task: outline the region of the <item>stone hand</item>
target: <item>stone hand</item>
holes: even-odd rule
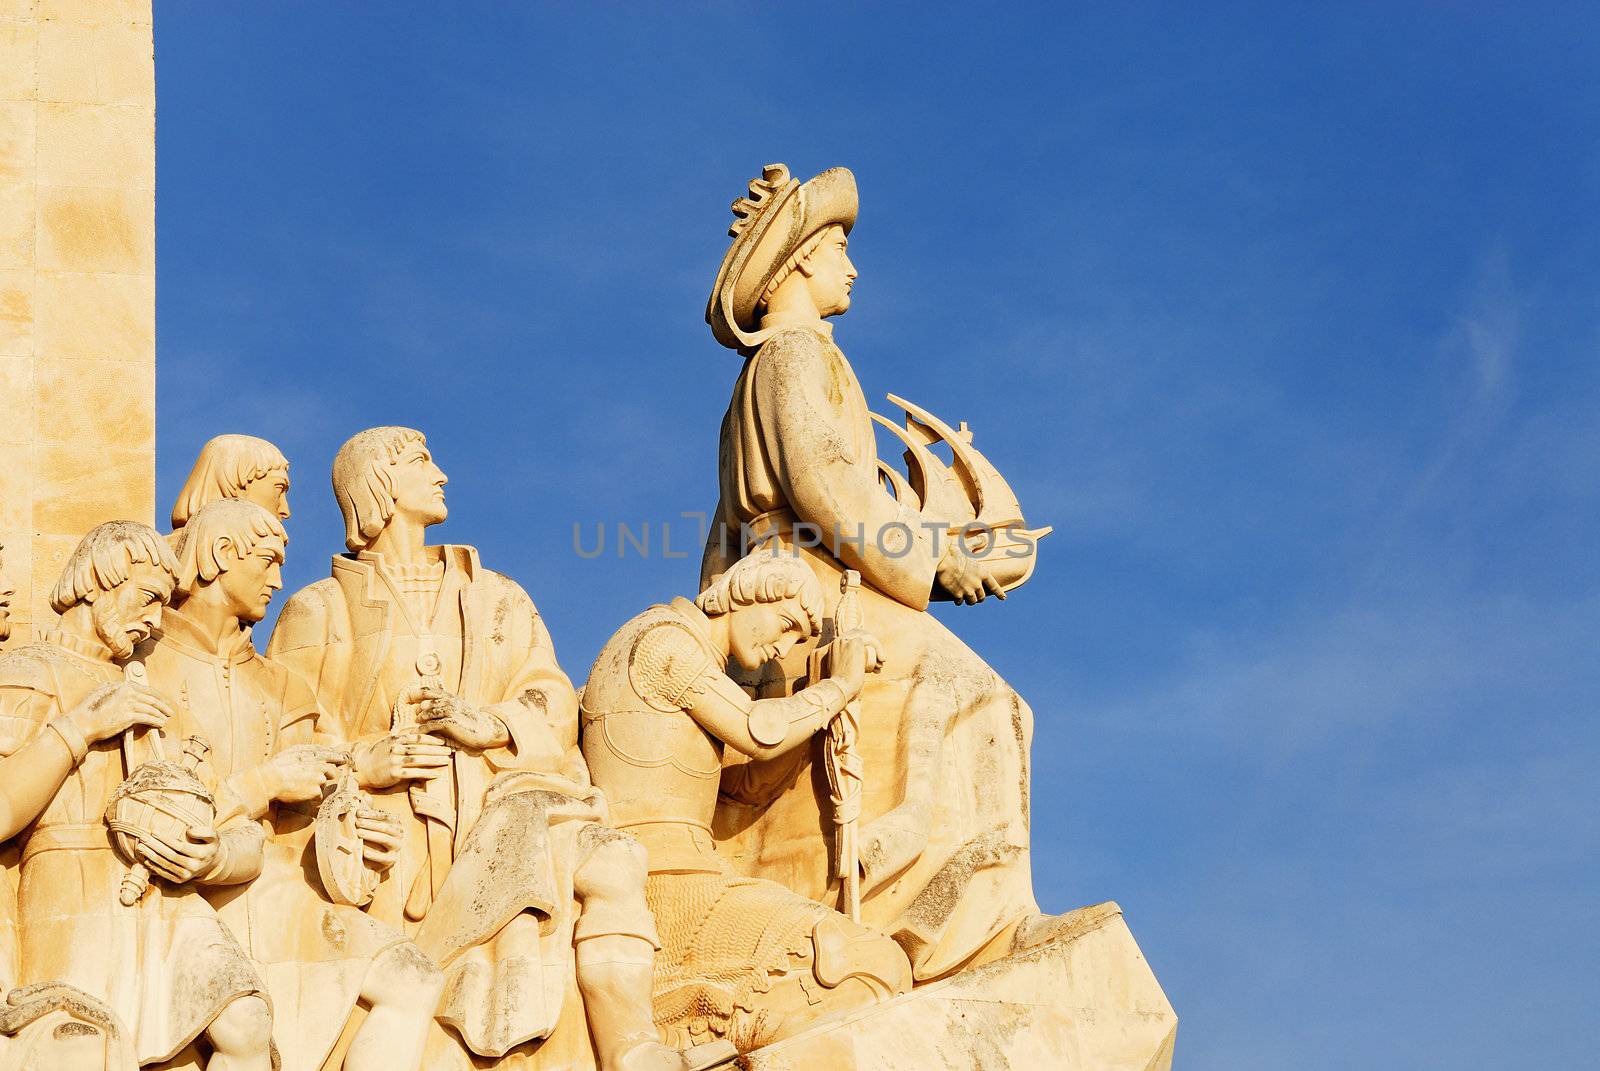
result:
[[[191,828],[182,840],[174,841],[152,834],[140,841],[138,852],[152,873],[176,885],[181,885],[192,881],[212,868],[221,852],[217,831],[208,827]]]
[[[879,641],[866,630],[857,629],[844,633],[835,640],[832,648],[833,668],[831,678],[843,688],[848,697],[853,698],[860,693],[867,673],[875,672],[882,666],[883,660]]]
[[[397,861],[403,831],[398,820],[376,809],[363,807],[358,810],[356,816],[356,832],[362,843],[364,861],[382,871],[390,870]]]
[[[135,726],[146,726],[159,729],[174,715],[174,709],[168,701],[150,688],[128,682],[106,684],[97,689],[68,713],[66,717],[91,745],[109,739]]]
[[[956,603],[970,605],[983,601],[990,593],[1003,600],[1007,596],[981,561],[967,553],[965,546],[958,540],[952,539],[945,548],[936,569],[936,582]]]
[[[441,776],[449,766],[451,751],[449,746],[418,732],[406,733],[391,733],[357,747],[354,757],[359,784],[368,788],[389,788],[403,780],[427,781]]]
[[[268,780],[276,800],[291,803],[312,801],[320,798],[324,784],[335,779],[341,766],[351,763],[350,754],[337,748],[316,744],[303,744],[288,748],[278,753],[266,764]]]
[[[406,694],[403,701],[416,705],[418,730],[453,740],[465,747],[478,750],[504,746],[510,743],[510,735],[504,723],[497,717],[440,688],[417,685]]]

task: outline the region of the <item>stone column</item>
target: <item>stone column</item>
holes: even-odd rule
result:
[[[49,624],[48,593],[67,555],[83,533],[104,519],[154,519],[154,79],[151,0],[0,0],[0,537],[4,584],[17,590],[12,602],[15,645]]]

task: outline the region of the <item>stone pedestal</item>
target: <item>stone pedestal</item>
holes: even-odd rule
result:
[[[1049,943],[915,990],[897,999],[833,1021],[744,1056],[737,1066],[746,1071],[981,1071],[1169,1071],[1178,1021],[1113,902],[1079,910],[1068,931]]]
[[[11,587],[14,645],[49,622],[48,592],[73,546],[94,525],[109,518],[152,521],[154,501],[154,74],[150,0],[0,0],[0,545],[0,589]]]

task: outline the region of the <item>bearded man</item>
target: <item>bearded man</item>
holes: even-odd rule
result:
[[[522,1056],[539,1068],[581,1067],[596,1059],[603,1071],[680,1071],[692,1063],[660,1042],[649,1012],[656,929],[644,900],[644,852],[632,839],[604,825],[604,801],[589,782],[578,747],[577,699],[531,598],[509,578],[483,568],[471,546],[427,546],[424,531],[447,518],[443,474],[417,430],[385,426],[360,433],[341,446],[333,465],[333,485],[345,522],[349,554],[333,558],[333,575],[290,598],[269,644],[268,655],[304,675],[355,747],[355,766],[380,809],[400,820],[405,830],[395,867],[368,910],[415,936],[419,946],[447,971],[447,990],[438,1016],[477,1057]],[[463,1058],[429,1047],[428,1067],[469,1066]]]
[[[14,775],[9,764],[0,783],[6,821],[0,832],[22,844],[18,898],[20,985],[63,984],[99,1000],[119,1021],[141,1066],[166,1062],[203,1037],[210,1071],[267,1071],[272,1066],[270,1013],[262,985],[245,955],[196,886],[245,882],[260,872],[262,832],[248,822],[219,820],[214,828],[191,828],[181,836],[148,835],[139,845],[140,859],[157,880],[131,904],[122,903],[127,869],[114,852],[105,821],[109,804],[136,762],[133,727],[192,729],[170,702],[139,683],[143,668],[135,659],[136,647],[158,627],[175,582],[175,564],[165,539],[144,525],[116,520],[93,529],[72,553],[50,597],[61,622],[42,642],[0,656],[0,754],[26,766]],[[54,753],[35,764],[41,750]]]
[[[252,957],[273,999],[276,1038],[286,1071],[318,1071],[332,1051],[359,1001],[368,1009],[343,1060],[344,1071],[416,1071],[421,1065],[425,1038],[443,986],[443,975],[402,933],[353,907],[335,903],[307,877],[318,802],[348,756],[348,744],[328,732],[310,687],[296,675],[256,653],[249,631],[263,616],[280,581],[287,536],[279,519],[252,501],[219,498],[190,515],[176,540],[178,567],[174,603],[164,614],[160,639],[144,658],[153,686],[179,703],[211,746],[210,763],[228,804],[260,824],[268,841],[262,875],[245,885],[206,890],[207,897]],[[399,824],[376,811],[358,812],[356,826],[367,863],[391,866],[400,833]]]
[[[10,1069],[13,1056],[25,1066],[31,1058],[69,1060],[79,1049],[95,1051],[103,1061],[111,1053],[118,1061],[115,1068],[133,1066],[134,1058],[119,1027],[106,1019],[90,1023],[88,1009],[106,1013],[104,1005],[87,994],[49,983],[16,990],[20,969],[14,880],[19,858],[13,839],[25,829],[39,802],[58,792],[75,767],[74,750],[67,742],[81,740],[90,745],[114,739],[133,727],[159,728],[166,724],[170,708],[164,699],[138,684],[123,683],[104,693],[97,692],[60,717],[60,725],[48,732],[29,735],[32,727],[0,718],[0,813],[0,998],[0,1035],[21,1034],[19,1041],[0,1036],[0,1068]],[[4,621],[3,601],[8,592],[0,592],[0,622]],[[0,658],[0,672],[6,668],[6,660]],[[62,1031],[64,1021],[74,1025]]]
[[[1048,928],[1033,897],[1029,851],[1027,763],[1033,716],[1026,703],[982,659],[925,610],[933,597],[969,604],[1003,592],[992,563],[971,557],[961,542],[932,533],[922,514],[881,487],[873,427],[862,387],[827,320],[848,310],[857,272],[846,251],[857,212],[856,180],[847,169],[833,168],[802,184],[773,164],[734,207],[733,239],[713,289],[706,317],[717,341],[745,358],[720,434],[719,503],[702,567],[704,588],[754,545],[800,555],[818,575],[832,617],[845,569],[860,571],[863,623],[882,643],[885,667],[863,687],[860,750],[865,773],[860,860],[863,922],[892,935],[909,953],[919,984],[1037,941]],[[764,780],[776,786],[769,795],[734,792],[719,815],[718,834],[739,867],[819,900],[836,895],[820,833],[828,823],[812,779],[802,770],[780,768],[738,778],[744,786]],[[766,682],[781,693],[804,679],[806,651],[800,650]]]

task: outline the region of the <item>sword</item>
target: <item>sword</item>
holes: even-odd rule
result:
[[[413,922],[423,919],[440,891],[452,860],[456,818],[454,755],[452,751],[451,762],[438,777],[426,782],[412,782],[407,791],[413,812],[423,823],[427,846],[425,863],[415,876],[403,909],[406,917]],[[425,687],[443,688],[441,659],[426,643],[415,664],[419,684]],[[391,714],[391,725],[395,732],[415,733],[419,730],[414,715],[401,696],[395,701]]]
[[[841,911],[859,924],[861,917],[860,867],[858,836],[865,768],[859,750],[860,696],[849,702],[828,726],[826,744],[826,768],[835,833],[835,874],[841,881]],[[841,596],[834,615],[834,640],[848,632],[862,627],[863,617],[859,600],[860,574],[854,570],[846,570],[841,578]]]

